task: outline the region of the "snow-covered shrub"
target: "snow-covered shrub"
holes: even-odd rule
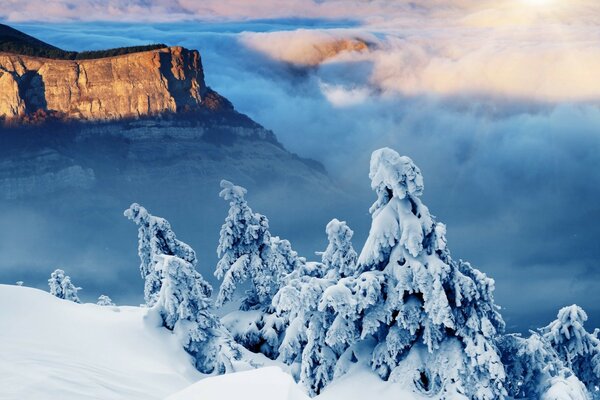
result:
[[[204,373],[223,373],[232,370],[232,363],[241,357],[240,351],[230,335],[210,309],[212,288],[195,269],[196,255],[191,247],[177,239],[169,224],[165,219],[153,216],[144,208],[134,203],[124,214],[139,225],[139,253],[142,263],[140,268],[146,281],[145,290],[147,304],[152,306],[151,312],[158,314],[164,327],[174,332],[181,341],[185,350],[194,357],[196,369]]]
[[[331,375],[330,362],[335,364],[335,357],[357,340],[375,338],[376,344],[370,365],[384,379],[397,376],[398,370],[405,370],[404,360],[425,346],[431,366],[421,371],[426,387],[415,382],[415,390],[463,395],[471,399],[497,399],[506,395],[504,370],[496,343],[497,334],[503,331],[504,324],[493,299],[494,281],[465,262],[453,260],[446,246],[446,226],[437,222],[419,198],[423,191],[423,179],[419,170],[409,157],[402,157],[392,149],[384,148],[374,152],[371,161],[370,176],[377,199],[370,210],[373,220],[369,236],[359,256],[355,273],[336,282],[307,278],[283,288],[277,300],[278,306],[292,308],[294,303],[301,303],[303,322],[298,324],[304,332],[288,340],[287,333],[282,352],[293,354],[297,342],[304,338],[310,341],[309,327],[321,325],[324,337],[312,333],[313,340],[321,341],[334,352],[326,351],[318,342],[314,357],[322,358],[311,365],[303,362],[303,369],[310,369],[303,377],[312,376],[313,395],[326,384]],[[317,302],[318,318],[307,312]],[[454,359],[452,368],[444,367],[450,358]],[[452,358],[445,349],[455,349]]]
[[[18,286],[23,286],[24,282],[22,281],[17,281],[15,284]]]
[[[106,295],[100,295],[98,299],[96,304],[100,306],[115,306],[115,305],[110,297]]]
[[[223,280],[216,301],[218,307],[232,300],[238,286],[246,282],[251,283],[241,303],[240,310],[259,310],[259,313],[252,313],[253,319],[243,326],[233,324],[228,327],[238,342],[251,351],[260,352],[271,358],[277,358],[280,341],[289,320],[271,309],[272,298],[279,289],[285,276],[292,271],[303,267],[306,261],[293,250],[289,241],[271,235],[268,229],[268,221],[265,216],[252,211],[245,198],[246,189],[223,180],[221,186],[220,196],[229,202],[230,208],[224,224],[222,225],[217,253],[220,258],[214,276]],[[226,321],[236,321],[233,316]]]
[[[584,324],[588,317],[584,310],[575,304],[559,310],[556,320],[540,330],[544,338],[556,352],[566,367],[570,369],[585,385],[592,396],[600,400],[600,342],[594,333],[589,333],[584,329]]]
[[[289,364],[298,364],[299,373],[297,377],[312,396],[319,394],[335,377],[338,360],[352,342],[356,339],[353,335],[354,328],[352,320],[345,314],[335,314],[335,310],[342,310],[346,304],[346,310],[352,310],[354,301],[350,290],[340,281],[340,277],[355,273],[356,254],[351,243],[352,232],[346,223],[334,219],[327,225],[326,230],[329,242],[326,251],[319,253],[322,257],[322,263],[308,263],[288,275],[288,282],[276,295],[273,301],[277,311],[291,320],[279,350],[283,361]]]
[[[64,271],[60,269],[56,269],[55,271],[51,273],[51,276],[48,282],[50,289],[50,293],[56,297],[67,300],[72,301],[76,303],[81,303],[77,293],[81,288],[76,286],[71,282],[70,277],[65,275]]]
[[[138,236],[139,240],[138,253],[141,261],[140,268],[140,272],[142,277],[145,281],[144,295],[146,303],[149,307],[153,306],[157,299],[161,286],[161,276],[156,270],[157,256],[164,255],[170,255],[178,257],[190,263],[195,266],[196,262],[196,255],[192,248],[188,245],[178,240],[168,221],[162,218],[150,215],[145,208],[134,202],[124,213],[125,216],[136,223],[138,227]]]
[[[531,331],[531,336],[526,339],[517,334],[506,335],[499,339],[498,344],[502,354],[502,359],[507,375],[505,386],[510,396],[514,398],[541,399],[550,398],[570,400],[587,400],[586,390],[583,385],[564,364],[550,344],[539,334]]]
[[[353,247],[351,240],[353,235],[353,231],[348,226],[345,221],[341,221],[334,219],[327,224],[326,229],[328,240],[328,245],[325,251],[321,253],[322,261],[329,271],[337,271],[341,277],[351,276],[355,273],[357,254]]]

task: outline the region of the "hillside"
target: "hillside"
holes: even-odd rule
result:
[[[165,48],[168,47],[164,44],[153,44],[141,46],[134,46],[95,51],[86,51],[80,52],[63,50],[24,33],[4,24],[0,24],[0,52],[12,53],[18,55],[63,60],[72,60],[95,59],[109,57]]]
[[[221,376],[207,378],[194,369],[188,356],[179,345],[175,337],[147,316],[147,309],[136,307],[103,307],[92,304],[77,304],[56,298],[44,291],[23,287],[0,285],[0,359],[0,399],[55,399],[68,400],[97,399],[151,399],[190,400],[224,398],[232,399],[243,394],[245,400],[309,400],[302,390],[283,369],[287,368],[258,355],[250,355],[256,364],[263,364],[265,368]],[[380,400],[391,400],[403,395],[407,400],[421,398],[402,391],[399,386],[386,383],[367,370],[360,370],[333,386],[317,399],[328,400],[340,399],[355,400],[366,398],[368,394],[377,393]]]

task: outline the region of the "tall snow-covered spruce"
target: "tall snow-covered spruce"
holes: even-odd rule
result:
[[[268,220],[264,215],[254,212],[245,200],[246,189],[223,179],[219,196],[229,202],[229,212],[221,229],[217,253],[220,258],[216,266],[215,277],[223,280],[215,303],[219,306],[233,300],[237,287],[247,282],[249,286],[241,300],[240,311],[231,313],[224,317],[223,321],[238,342],[251,351],[260,352],[273,359],[279,356],[280,342],[289,320],[272,309],[272,298],[282,285],[284,277],[293,270],[301,268],[306,261],[293,250],[289,241],[270,234]]]
[[[458,394],[470,399],[487,400],[502,398],[506,395],[505,373],[495,339],[505,326],[493,299],[494,281],[465,262],[453,260],[446,246],[446,227],[436,221],[420,198],[423,192],[423,179],[417,166],[410,160],[387,147],[373,152],[370,168],[371,186],[378,196],[370,210],[373,219],[369,236],[354,266],[351,251],[323,252],[323,262],[338,269],[337,273],[328,270],[323,276],[304,275],[292,280],[279,292],[274,301],[279,309],[289,312],[292,320],[280,350],[288,362],[301,362],[300,378],[313,396],[317,394],[337,375],[344,373],[349,360],[355,359],[354,348],[373,344],[370,366],[384,379],[401,382],[422,393],[447,397]],[[350,234],[338,226],[337,231],[327,229],[331,245],[342,249],[338,236],[347,238]]]
[[[145,280],[145,292],[147,304],[152,307],[150,311],[158,313],[164,327],[174,332],[180,339],[185,350],[194,357],[196,369],[204,373],[223,373],[233,370],[233,363],[241,357],[239,350],[229,333],[221,324],[219,320],[211,311],[211,300],[212,288],[195,269],[197,261],[195,253],[191,247],[177,239],[168,221],[151,215],[144,207],[134,203],[124,214],[139,226],[139,254],[141,261],[140,269]]]
[[[51,273],[51,276],[48,282],[50,289],[50,293],[54,296],[63,299],[75,302],[76,303],[81,303],[77,293],[81,288],[74,285],[71,281],[70,277],[65,275],[65,272],[61,269],[57,269]]]
[[[242,302],[244,309],[269,307],[273,296],[279,289],[282,277],[294,268],[299,261],[297,255],[291,249],[289,242],[284,243],[278,238],[272,238],[269,230],[268,219],[263,215],[252,211],[245,198],[247,190],[228,181],[222,180],[220,197],[229,202],[230,208],[228,214],[220,232],[220,238],[217,250],[219,258],[215,273],[216,278],[223,280],[217,299],[217,304],[222,305],[232,299],[238,285],[249,280],[251,284]]]

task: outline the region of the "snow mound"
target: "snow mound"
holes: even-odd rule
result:
[[[59,399],[63,400],[108,399],[161,399],[188,386],[203,376],[194,369],[190,358],[173,335],[167,330],[159,327],[160,321],[147,317],[147,309],[135,307],[122,307],[100,306],[93,304],[78,304],[57,298],[40,290],[24,287],[0,285],[0,399]]]
[[[222,399],[267,400],[309,400],[308,396],[297,386],[290,375],[284,372],[278,367],[268,367],[242,372],[223,375],[205,379],[167,398],[167,400],[189,400]]]

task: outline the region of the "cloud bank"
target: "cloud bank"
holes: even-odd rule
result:
[[[600,110],[600,85],[594,76],[599,67],[600,12],[595,2],[548,0],[546,8],[530,4],[525,0],[500,2],[428,1],[416,6],[408,2],[337,2],[189,2],[80,2],[47,10],[47,20],[95,20],[112,4],[104,19],[116,21],[132,17],[125,5],[139,13],[139,20],[169,21],[184,16],[189,22],[136,25],[113,23],[23,24],[16,26],[62,47],[78,49],[110,47],[159,41],[201,50],[208,84],[233,101],[237,108],[273,131],[289,150],[323,161],[333,176],[351,195],[351,199],[323,205],[338,212],[330,218],[346,219],[356,232],[354,245],[360,248],[370,226],[369,206],[373,199],[367,176],[370,152],[385,145],[413,158],[423,171],[426,188],[423,200],[447,227],[453,257],[466,259],[496,279],[497,301],[504,307],[511,331],[540,326],[553,318],[558,307],[577,302],[589,311],[591,326],[600,324],[600,294],[590,288],[600,277],[598,245],[600,210]],[[324,222],[305,209],[303,227],[291,226],[271,217],[275,232],[290,239],[309,259],[316,250],[314,232],[324,229]],[[2,16],[14,20],[44,19],[33,1],[16,3],[12,14]],[[367,50],[327,52],[332,42],[357,39],[370,45]],[[173,221],[181,230],[195,231],[185,220]],[[262,199],[260,211],[270,216],[268,199]],[[198,247],[212,250],[214,237]],[[335,18],[313,21],[286,18]],[[281,18],[269,21],[249,21],[256,18]],[[218,22],[197,22],[193,19],[212,19]],[[15,254],[25,261],[28,254]]]

